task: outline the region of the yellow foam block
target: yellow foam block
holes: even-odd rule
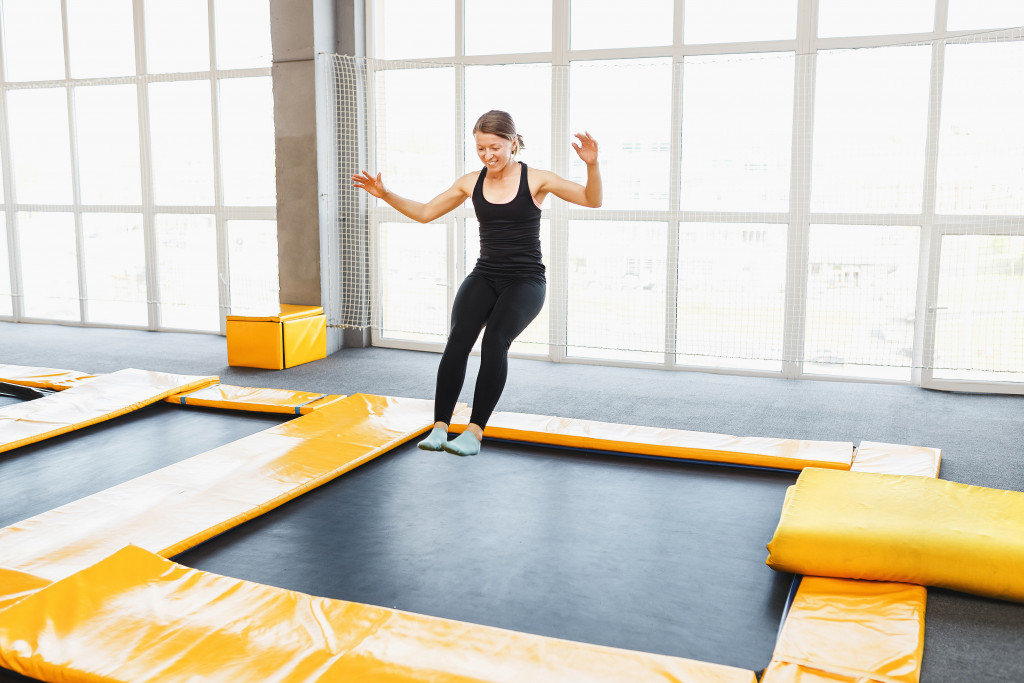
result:
[[[62,434],[110,419],[163,399],[172,394],[197,388],[216,382],[217,376],[192,376],[153,372],[134,369],[126,369],[79,383],[64,391],[31,401],[0,408],[0,452]]]
[[[0,381],[32,387],[49,389],[59,391],[95,377],[97,375],[91,375],[75,371],[47,368],[0,364]]]
[[[301,364],[326,357],[326,316],[321,314],[311,317],[306,317],[294,320],[287,320],[282,323],[283,331],[284,367],[289,368]]]
[[[370,460],[430,428],[433,421],[433,402],[356,394],[311,413],[7,527],[0,530],[0,566],[53,582],[87,567],[130,543],[169,558],[211,537],[274,508]],[[4,600],[5,587],[0,583],[0,605]]]
[[[326,318],[320,306],[281,305],[279,310],[248,315],[228,315],[226,322],[226,328],[229,365],[270,369],[282,369],[326,357]]]
[[[811,466],[828,468],[849,469],[853,458],[853,442],[829,442],[757,437],[744,437],[536,415],[496,411],[489,420],[484,435],[488,437],[561,446],[685,459],[796,470]],[[460,411],[452,420],[451,430],[462,432],[469,421],[469,411]]]
[[[985,488],[918,476],[833,471],[813,468],[802,472],[787,499],[776,531],[769,545],[768,565],[783,571],[820,576],[902,582],[942,587],[1004,599],[1024,602],[1024,493]]]
[[[309,595],[207,573],[178,565],[135,547],[128,547],[0,612],[0,665],[42,680],[168,683],[179,681],[229,681],[237,683],[344,681],[463,683],[489,681],[587,681],[591,683],[632,683],[682,681],[693,683],[755,683],[754,672],[682,659],[559,640]]]
[[[238,320],[227,320],[226,326],[228,361],[230,366],[270,369],[284,369],[284,348],[282,331],[279,323]]]
[[[926,590],[919,586],[887,582],[873,582],[807,576],[803,578],[789,611],[770,663],[762,677],[761,683],[916,683],[919,679],[924,637]]]
[[[890,474],[901,474],[934,477],[938,477],[941,461],[941,449],[864,441],[858,446],[851,471],[857,471]]]
[[[305,414],[345,396],[280,389],[273,389],[216,384],[196,391],[180,393],[166,398],[167,402],[184,405],[263,412],[290,414]]]

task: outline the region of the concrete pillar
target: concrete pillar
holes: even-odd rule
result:
[[[327,187],[326,164],[335,162],[323,128],[327,118],[327,105],[316,74],[316,54],[320,52],[364,53],[363,0],[270,0],[277,186],[278,255],[281,303],[327,305],[331,294],[325,281],[324,259],[334,257],[321,247],[327,244],[324,232],[335,228],[325,224],[325,199],[337,189]],[[328,328],[328,353],[341,349],[343,342],[341,330]],[[366,345],[369,335],[349,335],[345,336],[351,345]]]

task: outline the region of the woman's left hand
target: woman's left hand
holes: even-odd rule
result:
[[[572,146],[582,161],[588,165],[596,164],[598,159],[598,146],[597,141],[587,132],[574,134],[579,141],[579,144],[573,141]]]

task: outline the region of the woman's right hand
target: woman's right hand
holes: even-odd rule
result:
[[[376,198],[382,198],[386,191],[379,172],[375,177],[368,172],[364,170],[352,176],[353,187],[360,188]]]

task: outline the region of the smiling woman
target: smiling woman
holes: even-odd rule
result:
[[[480,256],[473,271],[463,280],[452,306],[450,334],[438,370],[435,397],[435,426],[429,437],[420,443],[420,448],[469,455],[479,453],[483,430],[506,384],[508,348],[542,309],[546,291],[545,267],[542,259],[540,232],[541,204],[549,193],[580,207],[600,207],[603,195],[596,140],[588,133],[577,133],[573,148],[588,170],[585,184],[571,182],[550,171],[531,170],[514,158],[525,145],[509,113],[492,109],[480,117],[472,128],[477,154],[485,168],[460,177],[450,188],[425,203],[404,198],[385,188],[381,173],[372,174],[364,170],[352,176],[352,185],[383,201],[403,215],[420,223],[429,223],[451,212],[471,197],[479,224]],[[468,357],[486,324],[472,417],[467,431],[449,442],[447,429],[465,378]]]

